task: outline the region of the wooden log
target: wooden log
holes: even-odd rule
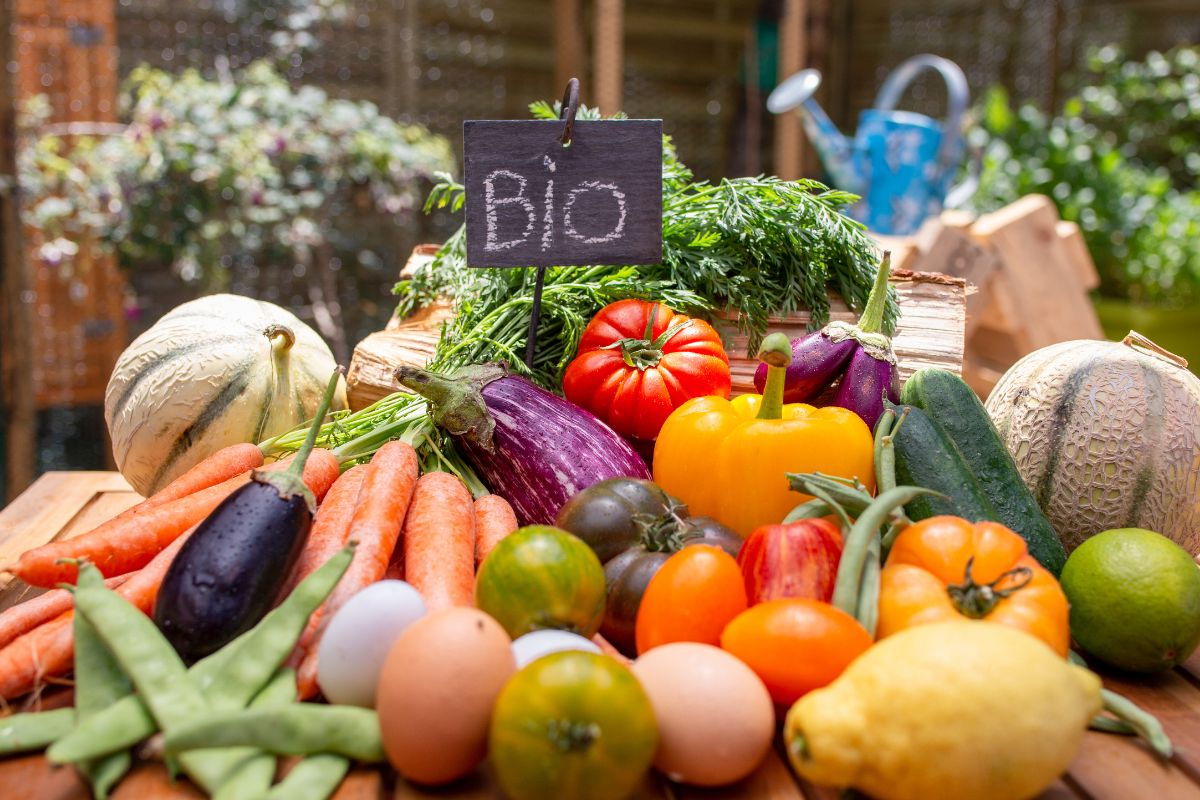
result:
[[[894,270],[891,278],[902,311],[894,341],[901,379],[922,367],[939,367],[961,373],[964,342],[966,283],[960,278],[930,273]],[[356,348],[347,378],[351,409],[359,409],[399,389],[391,373],[401,364],[423,366],[434,351],[442,322],[450,316],[449,307],[443,306],[423,318],[390,324],[386,330],[368,336]],[[735,314],[727,313],[719,316],[717,324],[730,355],[734,394],[754,391],[753,376],[758,362],[746,355],[748,336],[737,330]],[[807,311],[789,316],[771,319],[768,331],[781,331],[792,337],[804,335],[811,317]],[[831,297],[831,319],[855,321],[858,315],[836,297]]]

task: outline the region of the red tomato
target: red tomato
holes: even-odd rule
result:
[[[589,322],[582,335],[576,357],[568,366],[562,381],[566,399],[590,411],[623,436],[654,440],[669,414],[689,398],[713,395],[728,397],[731,386],[729,362],[718,333],[706,322],[679,314],[660,304],[629,298],[606,306]]]
[[[837,526],[824,519],[807,519],[795,523],[765,525],[758,528],[746,539],[739,552],[737,559],[743,573],[748,599],[751,605],[764,601],[796,597],[829,602],[832,596],[843,546],[841,534]]]
[[[638,655],[660,645],[680,641],[698,642],[719,645],[722,631],[727,624],[747,608],[746,594],[740,570],[734,558],[720,548],[712,545],[692,545],[672,555],[649,581],[638,610],[635,635]]]
[[[728,624],[721,636],[721,646],[747,664],[765,683],[773,700],[780,705],[789,706],[802,696],[835,680],[854,659],[872,645],[872,638],[857,620],[834,606],[814,600],[799,598],[768,601],[750,608]]]

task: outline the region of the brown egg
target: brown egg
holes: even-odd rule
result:
[[[391,763],[406,779],[423,784],[442,784],[467,774],[484,759],[491,713],[500,690],[516,670],[509,637],[494,619],[478,609],[457,607],[436,612],[414,622],[402,634],[390,650],[380,675],[376,702],[384,747]]]
[[[734,782],[750,774],[763,759],[771,745],[775,727],[775,715],[770,695],[760,678],[735,656],[708,644],[677,642],[657,647],[638,658],[631,668],[642,684],[656,713],[660,738],[654,766],[673,780],[701,786],[718,786]]]

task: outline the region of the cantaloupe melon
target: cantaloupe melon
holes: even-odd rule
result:
[[[1133,332],[1120,343],[1085,340],[1056,344],[1027,355],[1006,372],[985,404],[1024,478],[1069,551],[1094,534],[1112,528],[1139,527],[1161,532],[1195,555],[1200,549],[1200,380],[1186,369],[1186,362]]]
[[[138,338],[120,355],[106,390],[105,413],[117,466],[136,491],[148,496],[216,450],[234,443],[258,442],[296,427],[313,416],[336,364],[331,351],[318,334],[290,312],[272,303],[221,293],[179,305]],[[344,385],[338,387],[331,409],[346,407]]]

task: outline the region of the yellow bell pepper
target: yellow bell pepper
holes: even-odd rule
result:
[[[692,398],[670,414],[657,437],[653,463],[654,481],[665,491],[688,504],[690,514],[712,516],[745,538],[760,525],[780,522],[797,505],[812,498],[789,490],[786,472],[820,472],[833,476],[858,479],[870,489],[874,490],[873,437],[867,426],[855,412],[837,407],[816,408],[807,404],[782,404],[784,373],[791,356],[790,344],[784,334],[772,334],[764,339],[759,357],[768,363],[768,376],[763,395],[748,394],[729,400],[714,396]]]

